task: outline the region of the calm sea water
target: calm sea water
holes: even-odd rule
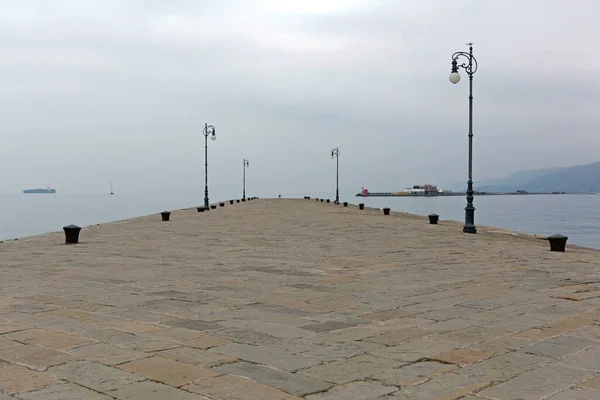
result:
[[[569,237],[568,243],[588,247],[600,249],[600,194],[587,194],[573,195],[528,195],[480,196],[474,198],[476,225],[484,225],[532,234],[547,235],[560,233]],[[367,206],[380,208],[387,207],[395,211],[401,211],[416,214],[427,215],[433,213],[440,215],[440,219],[460,221],[464,222],[464,208],[466,204],[466,198],[461,196],[449,197],[427,197],[419,198],[415,197],[403,198],[396,197],[378,198],[361,198],[365,201],[355,201],[356,203],[363,202]]]
[[[103,195],[31,194],[15,194],[11,195],[0,195],[0,202],[3,211],[0,215],[0,240],[16,238],[60,230],[64,226],[72,223],[81,226],[107,222],[202,204],[202,196],[197,194],[149,195],[138,195],[118,194],[114,196]],[[560,233],[569,236],[569,243],[600,249],[600,194],[592,195],[537,195],[515,196],[481,196],[475,198],[475,225],[484,225],[541,235]],[[364,202],[368,207],[389,207],[393,210],[424,215],[437,212],[442,220],[464,221],[464,209],[466,201],[464,197],[413,197],[359,198],[350,195],[342,197],[342,201],[347,200],[353,203]]]

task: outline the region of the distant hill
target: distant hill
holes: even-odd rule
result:
[[[518,190],[525,190],[529,192],[548,192],[552,191],[567,192],[600,192],[600,162],[596,162],[590,164],[567,167],[560,167],[540,170],[522,171],[510,175],[506,178],[482,182],[475,187],[476,190],[484,191],[511,192]]]

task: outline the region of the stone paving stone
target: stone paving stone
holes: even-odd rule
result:
[[[315,366],[299,372],[303,375],[309,376],[320,379],[339,384],[348,383],[357,380],[363,379],[393,368],[398,367],[400,363],[388,359],[380,358],[369,355],[361,355],[344,360],[336,361],[327,364]]]
[[[302,351],[294,354],[311,359],[315,359],[321,362],[328,362],[340,359],[353,357],[357,355],[364,354],[374,351],[383,347],[384,346],[378,344],[358,341],[348,342],[343,344],[323,345],[312,345],[310,350]]]
[[[319,344],[328,344],[352,342],[354,341],[361,340],[379,335],[381,335],[381,331],[365,326],[358,326],[329,332],[320,333],[306,338],[306,340]]]
[[[107,322],[104,326],[110,327],[116,330],[134,334],[145,333],[149,333],[158,332],[163,330],[166,328],[155,325],[145,323],[137,321],[128,321],[121,321]]]
[[[58,308],[52,305],[48,305],[26,302],[28,303],[23,303],[13,304],[9,306],[10,311],[13,312],[24,313],[28,314],[33,313],[38,313],[46,311],[55,310]]]
[[[389,370],[372,376],[371,378],[382,382],[385,384],[399,387],[403,387],[415,385],[425,382],[435,376],[454,370],[459,367],[455,365],[447,364],[431,361],[424,361]]]
[[[269,347],[259,346],[251,346],[244,344],[238,344],[235,343],[213,348],[209,350],[222,354],[252,362],[266,365],[292,372],[318,364],[318,360],[312,359],[298,355],[289,354]]]
[[[253,321],[236,319],[234,320],[224,321],[220,322],[221,325],[236,328],[247,329],[279,338],[297,338],[314,335],[314,332],[297,327],[258,321]]]
[[[554,365],[550,365],[532,370],[522,374],[508,381],[484,390],[478,393],[478,396],[495,399],[497,398],[502,399],[506,398],[528,400],[538,400],[546,397],[577,384],[593,376],[593,372]]]
[[[446,341],[433,336],[433,337],[415,339],[396,346],[388,347],[377,350],[371,352],[372,355],[379,357],[388,358],[404,362],[412,362],[443,352],[451,350],[457,347],[456,342]]]
[[[302,326],[299,328],[316,332],[326,332],[338,330],[360,325],[367,324],[371,323],[371,321],[363,319],[349,319],[345,320],[336,320]]]
[[[555,359],[560,359],[564,357],[578,352],[591,347],[598,346],[598,342],[582,338],[566,335],[565,335],[539,342],[522,348],[521,351],[528,353],[542,355],[542,356],[551,357]]]
[[[512,337],[502,337],[477,343],[467,347],[468,348],[475,348],[497,354],[501,354],[510,351],[520,349],[527,346],[532,345],[533,341],[527,339],[523,339]]]
[[[118,345],[121,344],[130,343],[136,340],[136,336],[132,334],[123,332],[113,329],[109,329],[95,328],[97,329],[86,330],[78,332],[78,336],[96,341],[101,342]]]
[[[164,350],[172,349],[183,346],[178,343],[161,340],[149,339],[140,339],[133,342],[118,345],[119,348],[127,349],[132,350],[143,352],[154,352]]]
[[[409,327],[380,334],[376,336],[364,339],[365,341],[370,342],[379,343],[388,346],[394,346],[411,340],[429,336],[436,334],[436,331],[427,329],[426,327],[414,326],[416,327]]]
[[[393,309],[391,310],[382,311],[365,314],[360,315],[361,318],[370,319],[374,321],[384,321],[392,319],[402,318],[411,315],[411,314],[401,309]]]
[[[581,384],[582,387],[593,389],[600,391],[600,376],[597,376],[593,378],[586,381]]]
[[[534,354],[528,354],[520,352],[509,352],[471,365],[463,367],[460,371],[461,374],[479,378],[486,378],[496,382],[506,381],[515,377],[527,371],[534,369],[539,366],[552,363],[554,359]]]
[[[444,321],[474,314],[475,310],[469,307],[465,307],[460,305],[456,305],[456,306],[449,308],[438,310],[429,311],[424,313],[418,314],[418,317],[429,319],[437,321]]]
[[[469,345],[506,336],[510,333],[503,330],[495,329],[479,326],[471,326],[466,328],[456,330],[439,334],[438,337],[444,340],[454,341],[463,345]]]
[[[560,366],[561,365],[584,369],[600,373],[600,346],[595,346],[565,358],[560,362]]]
[[[219,374],[205,368],[189,365],[161,357],[154,357],[142,359],[119,365],[120,369],[164,383],[171,386],[179,387],[200,379],[214,377]]]
[[[222,326],[218,324],[214,323],[197,320],[185,319],[171,319],[173,320],[162,321],[161,324],[177,328],[182,328],[190,330],[201,331],[217,329],[222,328]]]
[[[542,340],[570,332],[570,331],[594,325],[594,322],[589,319],[576,316],[577,317],[567,318],[539,327],[534,328],[515,334],[514,337],[536,340]]]
[[[550,400],[596,400],[600,399],[600,393],[595,390],[591,390],[583,388],[571,388],[559,393],[552,396],[547,399]]]
[[[575,330],[570,332],[570,335],[580,337],[586,338],[591,340],[595,340],[596,342],[600,342],[600,325],[594,325],[580,329]]]
[[[207,398],[201,397],[192,393],[159,383],[151,382],[140,382],[121,388],[117,390],[108,392],[109,395],[120,400],[203,400]]]
[[[221,331],[215,332],[208,334],[195,331],[190,331],[185,329],[173,328],[156,333],[144,334],[143,338],[150,338],[164,340],[178,343],[184,346],[192,347],[204,350],[214,347],[231,343],[231,341],[217,336],[212,336],[212,333],[221,335]]]
[[[6,322],[8,323],[4,323],[0,324],[0,335],[17,331],[19,331],[32,328],[32,326],[31,325],[15,322]]]
[[[71,355],[80,359],[84,359],[98,362],[109,365],[115,365],[147,357],[147,354],[133,350],[122,349],[114,345],[103,343],[97,343],[95,344],[85,345],[66,351]]]
[[[16,363],[38,371],[44,371],[49,367],[65,363],[74,360],[74,358],[66,354],[49,349],[31,345],[21,345],[0,351],[0,359],[9,362]]]
[[[0,337],[0,351],[3,350],[19,346],[21,344],[20,343]]]
[[[278,389],[296,396],[304,396],[308,394],[326,390],[333,385],[320,380],[295,374],[289,372],[248,363],[246,362],[235,363],[211,369],[219,373],[237,376],[247,378],[253,381]]]
[[[45,316],[56,317],[60,318],[71,319],[79,321],[95,323],[107,322],[115,320],[115,318],[106,315],[88,312],[87,311],[72,309],[59,309],[40,313],[41,316]]]
[[[404,388],[390,396],[390,399],[417,400],[455,400],[482,389],[490,385],[491,380],[468,377],[457,373],[449,372],[434,377],[428,381],[419,385],[411,386]]]
[[[290,395],[286,393],[245,379],[231,376],[220,376],[218,377],[199,380],[188,386],[190,391],[207,397],[211,399],[244,400],[254,399],[269,400],[299,400],[300,398]]]
[[[0,390],[8,393],[23,392],[21,391],[31,390],[52,384],[58,382],[50,374],[33,371],[24,367],[2,363],[0,363]]]
[[[144,377],[132,374],[113,367],[109,367],[104,365],[89,361],[78,361],[49,368],[48,373],[58,378],[104,393],[129,385],[136,382],[142,381]]]
[[[391,386],[385,386],[378,383],[368,382],[354,382],[344,385],[337,386],[325,392],[313,395],[306,396],[306,399],[311,400],[369,400],[376,399],[399,390],[398,388]]]
[[[34,345],[49,348],[55,350],[62,350],[81,345],[92,343],[92,341],[54,331],[43,329],[28,329],[4,335],[4,337],[21,343]]]
[[[111,400],[112,398],[87,389],[77,385],[69,383],[64,383],[50,386],[40,389],[28,392],[18,394],[17,397],[20,400],[101,400]]]
[[[476,363],[489,358],[495,355],[492,353],[474,349],[457,349],[441,353],[428,357],[430,359],[435,361],[439,361],[450,364],[454,364],[462,366],[471,364]]]
[[[189,347],[180,347],[172,349],[158,352],[155,355],[188,364],[208,368],[239,361],[238,358],[225,355],[210,351],[205,351]]]

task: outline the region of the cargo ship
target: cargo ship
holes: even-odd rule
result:
[[[407,188],[401,191],[389,192],[371,192],[363,187],[360,193],[356,194],[357,197],[370,197],[368,196],[377,197],[400,196],[432,196],[453,195],[457,195],[451,191],[439,189],[434,185],[424,184],[426,185],[416,185],[411,188]]]
[[[36,194],[45,193],[53,194],[56,193],[56,189],[51,188],[47,187],[49,188],[41,189],[29,189],[23,190],[23,193],[28,194],[32,193]]]

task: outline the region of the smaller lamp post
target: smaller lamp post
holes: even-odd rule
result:
[[[209,208],[208,185],[208,180],[207,165],[208,167],[207,158],[207,140],[210,134],[212,141],[216,140],[216,131],[214,125],[209,125],[205,123],[205,127],[203,131],[203,135],[205,136],[205,190],[204,205],[206,210],[210,209]]]
[[[246,197],[245,185],[246,177],[246,168],[249,167],[249,160],[245,159],[243,159],[243,198],[245,201]]]
[[[335,204],[339,204],[339,157],[340,153],[339,148],[336,148],[331,151],[331,157],[332,159],[336,158],[336,197]]]

